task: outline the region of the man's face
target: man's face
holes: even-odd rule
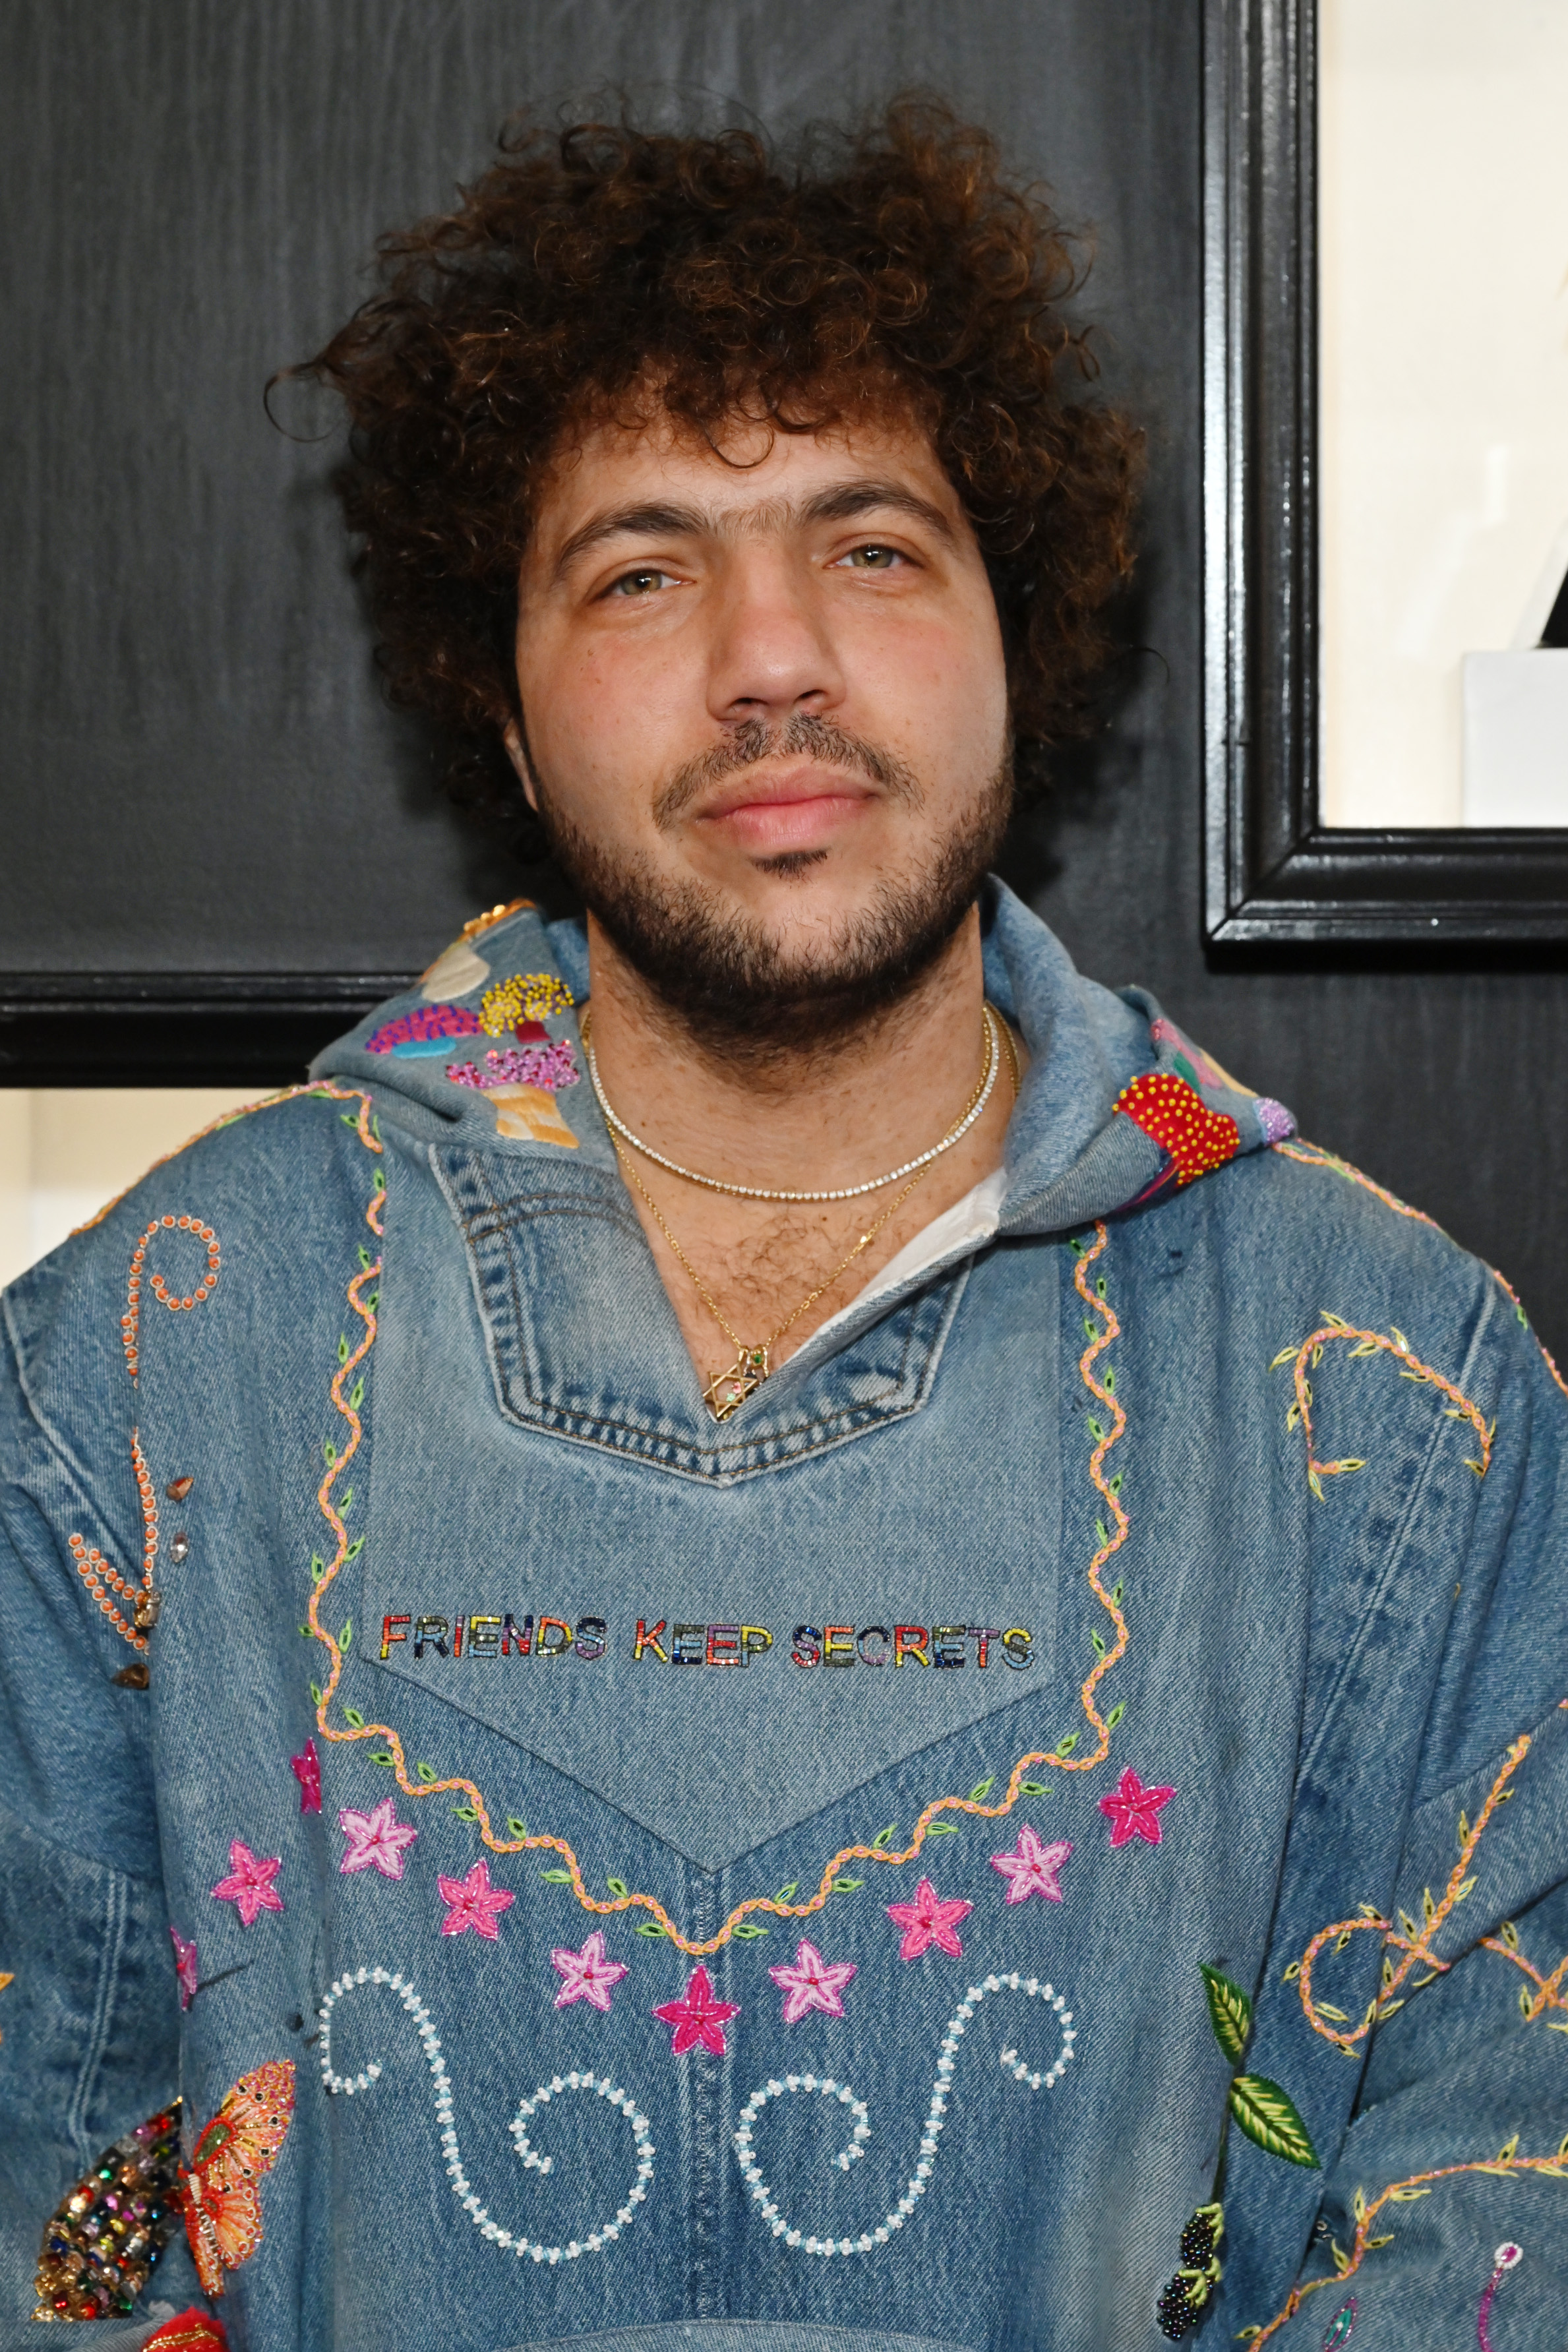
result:
[[[592,909],[636,968],[707,1027],[831,1034],[856,1001],[897,996],[952,936],[995,849],[1010,797],[1004,649],[976,539],[924,433],[898,419],[813,436],[769,434],[741,424],[717,451],[678,436],[665,424],[596,430],[557,467],[541,499],[521,576],[517,664],[527,741],[529,793]]]

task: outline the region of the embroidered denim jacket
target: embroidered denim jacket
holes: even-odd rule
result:
[[[584,940],[522,910],[482,929],[322,1058],[314,1082],[196,1140],[13,1287],[4,1301],[0,1850],[1,2345],[33,2342],[36,2262],[62,2309],[102,2274],[139,2286],[165,2215],[49,2217],[107,2146],[179,2095],[191,2239],[245,2352],[489,2352],[599,2335],[614,2352],[891,2352],[900,2347],[1121,2352],[1191,2330],[1285,2346],[1560,2345],[1568,2327],[1568,1657],[1561,1388],[1500,1281],[1191,1047],[1143,994],[1091,986],[1019,903],[993,887],[984,906],[987,985],[1033,1055],[1001,1176],[718,1425],[710,1418],[576,1056]],[[197,2284],[177,2235],[144,2292],[188,2300]]]

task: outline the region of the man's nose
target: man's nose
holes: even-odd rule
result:
[[[713,716],[725,723],[751,720],[777,725],[796,713],[824,714],[841,703],[847,687],[842,666],[809,565],[773,549],[743,548],[735,551],[715,599],[709,670],[709,704]]]

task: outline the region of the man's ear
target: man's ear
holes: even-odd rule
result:
[[[503,730],[503,741],[509,757],[519,777],[531,809],[537,813],[539,804],[537,789],[521,730],[517,720],[508,720]]]

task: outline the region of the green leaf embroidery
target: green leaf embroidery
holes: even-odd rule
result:
[[[1211,2023],[1221,2050],[1233,2065],[1240,2064],[1251,2024],[1251,2003],[1246,1992],[1219,1971],[1206,1964],[1199,1964],[1207,1997]]]
[[[391,1751],[385,1750],[370,1751],[370,1760],[376,1765],[390,1769],[395,1765],[395,1758]]]
[[[959,1825],[942,1822],[934,1822],[928,1825],[927,1837],[952,1835],[960,1834]]]
[[[346,1515],[352,1507],[354,1496],[354,1490],[352,1486],[335,1499],[340,1515]]]
[[[1118,1726],[1125,1712],[1125,1702],[1118,1702],[1106,1718],[1107,1729],[1113,1729]]]
[[[629,1893],[626,1882],[616,1877],[611,1876],[606,1878],[606,1885],[612,1895],[618,1899],[626,1898]]]
[[[312,1554],[310,1565],[313,1583],[319,1583],[325,1572],[324,1561],[319,1554]]]
[[[299,1634],[306,1638],[315,1638],[310,1626],[307,1623],[301,1622],[298,1628]]]
[[[1120,1605],[1123,1596],[1124,1587],[1123,1582],[1119,1580],[1112,1589],[1110,1597],[1114,1604]]]
[[[986,1778],[970,1791],[970,1801],[978,1803],[984,1801],[989,1793],[994,1784],[994,1775]]]
[[[1107,1296],[1107,1284],[1106,1279],[1103,1276],[1097,1278],[1095,1286],[1097,1294],[1101,1299]]]
[[[1020,1794],[1030,1797],[1039,1797],[1050,1792],[1050,1785],[1032,1780],[1020,1781]]]
[[[832,1882],[831,1891],[841,1893],[855,1891],[863,1886],[865,1881],[842,1875]]]
[[[434,1783],[438,1778],[437,1771],[426,1762],[416,1762],[415,1769],[419,1779],[426,1783]]]
[[[780,1889],[774,1899],[777,1903],[784,1904],[792,1901],[797,1891],[797,1882],[792,1882]]]
[[[346,1364],[351,1351],[347,1339],[341,1333],[338,1344],[338,1358],[341,1364]]]
[[[368,1249],[363,1244],[359,1244],[357,1255],[363,1270],[369,1271],[374,1262]],[[345,1115],[346,1123],[353,1124],[353,1119],[347,1119]]]
[[[1075,1731],[1063,1738],[1058,1743],[1055,1751],[1057,1757],[1065,1758],[1072,1753],[1078,1743],[1079,1734]]]
[[[337,1450],[334,1444],[330,1441],[325,1441],[322,1446],[323,1458],[329,1466],[336,1463],[337,1456]]]
[[[343,1711],[344,1718],[350,1727],[357,1730],[364,1728],[364,1717],[358,1710],[345,1706]]]
[[[1100,1542],[1103,1546],[1110,1541],[1109,1533],[1102,1520],[1097,1518],[1095,1525],[1096,1533]]]
[[[1108,1366],[1103,1369],[1102,1382],[1105,1392],[1109,1395],[1114,1395],[1115,1386],[1115,1377],[1113,1368]]]
[[[319,1708],[322,1702],[322,1694],[319,1685],[313,1680],[309,1685],[310,1692],[312,1701]]]
[[[1097,1629],[1091,1629],[1089,1638],[1097,1656],[1103,1658],[1107,1654],[1106,1643]]]
[[[339,1646],[341,1650],[346,1650],[351,1646],[353,1634],[353,1622],[352,1616],[345,1621],[339,1636]]]
[[[480,1817],[478,1808],[470,1803],[452,1807],[453,1815],[460,1819],[471,1822],[478,1822]]]
[[[1102,1426],[1093,1414],[1086,1415],[1087,1425],[1091,1435],[1097,1442],[1103,1438],[1104,1433]]]
[[[363,1375],[355,1382],[348,1400],[351,1410],[357,1412],[363,1401],[365,1386]]]
[[[1084,1317],[1083,1321],[1083,1328],[1086,1337],[1091,1341],[1097,1340],[1100,1335],[1099,1328],[1089,1317]]]
[[[663,1926],[657,1921],[649,1920],[638,1925],[636,1932],[646,1937],[664,1938],[668,1932]]]
[[[1229,2106],[1240,2129],[1267,2151],[1307,2168],[1321,2168],[1308,2132],[1289,2095],[1276,2084],[1261,2075],[1239,2075],[1231,2084]]]
[[[1124,1474],[1120,1472],[1108,1482],[1109,1492],[1113,1496],[1119,1495],[1123,1480]]]
[[[525,1820],[516,1816],[508,1817],[507,1824],[509,1832],[513,1838],[527,1839],[529,1832]]]
[[[558,1868],[547,1868],[541,1871],[541,1876],[549,1883],[568,1885],[572,1883],[570,1871]]]
[[[872,1843],[874,1849],[884,1849],[891,1843],[897,1832],[897,1824],[893,1823],[889,1825],[873,1839]]]
[[[365,1538],[362,1536],[346,1547],[344,1554],[344,1564],[355,1558],[363,1547]]]
[[[736,1939],[752,1939],[768,1935],[772,1931],[753,1922],[742,1922],[735,1927],[731,1933]]]

